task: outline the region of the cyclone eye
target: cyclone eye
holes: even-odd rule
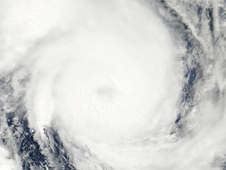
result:
[[[115,90],[113,88],[109,87],[105,86],[107,87],[101,87],[96,90],[96,94],[100,97],[108,98],[112,98],[115,92],[114,93]]]

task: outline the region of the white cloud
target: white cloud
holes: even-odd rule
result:
[[[211,169],[210,163],[223,145],[224,137],[222,128],[225,122],[224,111],[219,109],[219,105],[209,104],[205,96],[199,106],[188,116],[186,124],[193,131],[186,134],[184,138],[179,139],[169,134],[177,115],[177,105],[181,88],[179,84],[181,80],[177,76],[177,50],[172,41],[169,31],[159,18],[144,4],[137,1],[124,1],[116,0],[109,2],[98,0],[94,2],[90,0],[70,0],[66,2],[62,0],[52,0],[30,1],[24,0],[19,2],[13,1],[4,1],[0,3],[6,9],[1,16],[1,28],[0,26],[2,44],[0,48],[1,56],[0,71],[12,70],[20,66],[26,67],[26,71],[18,72],[18,78],[28,73],[30,77],[25,90],[26,94],[24,101],[27,108],[30,126],[36,129],[37,133],[36,138],[41,141],[46,139],[43,131],[44,127],[49,126],[54,122],[65,146],[69,151],[78,169],[89,169],[94,166],[101,168],[100,164],[108,168],[111,166],[116,169],[130,169],[139,170],[143,168],[150,169],[201,169]],[[82,148],[86,144],[92,154],[86,153],[74,147],[74,142]],[[19,88],[15,75],[13,83],[14,87]]]
[[[9,170],[19,170],[21,169],[20,166],[15,160],[11,159],[10,159],[9,155],[10,157],[9,150],[8,152],[5,148],[1,147],[0,148],[0,169]]]
[[[136,167],[146,167],[149,163],[149,159],[146,160],[142,155],[149,155],[153,146],[148,149],[141,152],[136,150],[140,150],[143,146],[129,146],[122,152],[124,144],[145,137],[149,134],[155,135],[171,127],[176,117],[177,113],[175,107],[178,98],[178,93],[180,88],[174,75],[175,71],[173,67],[175,59],[175,54],[169,34],[162,22],[151,12],[140,4],[127,2],[122,4],[115,0],[116,8],[106,11],[105,6],[100,7],[88,1],[81,2],[77,1],[77,6],[81,6],[82,10],[74,11],[75,18],[79,17],[79,20],[72,20],[66,27],[75,29],[70,34],[57,41],[44,43],[41,47],[37,47],[31,56],[32,63],[31,70],[31,78],[27,90],[26,101],[29,114],[29,119],[33,126],[39,129],[41,134],[44,126],[49,126],[53,118],[61,128],[69,134],[70,138],[78,140],[82,144],[87,143],[90,148],[97,157],[101,161],[111,164],[112,167],[126,169]],[[108,149],[115,146],[115,150]],[[129,158],[128,155],[134,155]],[[127,164],[123,164],[126,160]]]

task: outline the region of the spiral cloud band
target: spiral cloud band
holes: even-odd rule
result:
[[[0,70],[1,74],[12,74],[13,99],[18,100],[22,98],[23,105],[31,132],[43,155],[47,156],[49,162],[55,162],[51,154],[56,142],[59,144],[58,149],[67,156],[61,156],[70,161],[76,169],[81,170],[95,169],[138,170],[144,169],[151,170],[169,169],[176,170],[186,169],[191,170],[212,169],[216,166],[212,163],[219,151],[217,145],[222,147],[223,135],[219,137],[216,132],[225,126],[224,110],[219,105],[209,101],[204,94],[212,88],[213,80],[202,79],[202,83],[194,85],[194,80],[188,77],[189,73],[183,75],[186,69],[182,67],[187,63],[186,68],[192,68],[194,61],[190,58],[186,59],[179,56],[184,53],[184,44],[180,45],[179,36],[170,29],[160,16],[164,14],[164,10],[156,9],[150,2],[135,0],[114,0],[110,1],[100,0],[38,0],[27,1],[4,0],[0,1],[0,45]],[[211,77],[212,73],[210,67],[205,67],[203,63],[209,63],[203,57],[198,65],[197,70],[202,68],[202,76]],[[6,106],[8,126],[12,127],[10,116],[15,109],[9,103],[10,107]],[[192,32],[200,45],[205,46],[193,29],[188,33]],[[12,168],[2,162],[0,166],[14,169],[21,164],[13,163]],[[1,160],[7,159],[8,151],[0,147],[4,152]],[[196,103],[186,100],[191,94]],[[52,166],[56,169],[62,169],[49,163],[44,169]],[[181,97],[186,91],[190,91],[185,97]],[[202,148],[211,148],[211,153],[204,149]],[[55,129],[58,135],[51,135]],[[6,164],[17,161],[8,160]],[[188,81],[189,87],[183,87]],[[189,103],[194,109],[189,110]],[[179,132],[183,124],[185,128]],[[204,49],[201,54],[207,53]],[[216,140],[210,140],[214,136]],[[212,68],[218,70],[217,66]],[[218,100],[224,103],[223,99]]]
[[[87,13],[81,23],[73,20],[75,29],[70,35],[70,38],[66,38],[45,44],[35,50],[30,57],[35,61],[32,65],[30,85],[27,90],[26,100],[30,118],[33,125],[40,130],[40,134],[45,126],[49,126],[54,116],[64,130],[82,143],[86,143],[95,154],[105,155],[107,162],[113,165],[118,164],[120,168],[132,167],[129,164],[124,167],[120,160],[114,161],[118,155],[118,147],[113,151],[102,152],[97,150],[105,150],[100,144],[107,144],[109,148],[116,146],[120,147],[122,143],[126,143],[143,138],[148,134],[155,133],[164,129],[171,125],[176,117],[176,111],[174,108],[177,99],[175,94],[178,83],[174,75],[173,62],[175,61],[173,47],[168,32],[162,23],[150,12],[139,4],[139,8],[128,2],[131,8],[125,7],[118,11],[114,9],[108,11],[87,2],[89,6],[83,8],[83,12],[90,8],[96,10]],[[82,15],[80,11],[75,11],[75,15],[79,16]],[[116,1],[120,9],[122,4]],[[101,143],[97,146],[92,146],[96,143]],[[109,156],[109,153],[114,153],[114,156]],[[144,23],[144,19],[149,21]]]

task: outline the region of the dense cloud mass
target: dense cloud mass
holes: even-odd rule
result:
[[[0,169],[18,170],[39,169],[50,170],[54,169],[79,170],[139,170],[143,169],[152,170],[224,170],[226,166],[226,155],[225,78],[225,22],[226,14],[224,1],[199,0],[195,1],[179,0],[158,1],[138,0],[65,0],[0,0],[0,7],[0,140]]]

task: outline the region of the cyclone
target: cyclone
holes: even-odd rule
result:
[[[2,0],[0,10],[0,40],[1,107],[0,119],[2,123],[0,130],[1,143],[0,148],[4,153],[1,157],[0,168],[17,169],[63,169],[84,170],[88,169],[103,170],[139,170],[143,169],[152,170],[179,170],[183,169],[196,170],[208,169],[213,170],[224,169],[225,151],[224,141],[225,137],[225,119],[224,44],[223,34],[218,10],[223,3],[210,1],[204,4],[202,0],[192,3],[181,0],[158,1],[120,0],[107,1],[103,0],[92,1],[88,0],[49,0],[31,1],[23,0],[19,2]],[[197,16],[192,12],[197,10]]]

